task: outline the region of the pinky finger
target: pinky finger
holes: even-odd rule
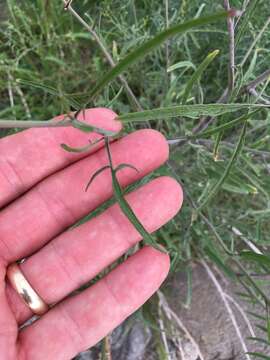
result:
[[[50,311],[35,323],[21,332],[19,338],[21,360],[29,359],[42,360],[50,359],[67,360],[73,357],[78,353],[94,345],[143,304],[159,287],[169,272],[169,256],[150,247],[145,247],[120,265],[100,281],[80,294],[65,300]]]

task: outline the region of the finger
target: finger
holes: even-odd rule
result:
[[[0,213],[0,227],[1,231],[0,244],[0,254],[9,262],[28,256],[82,217],[88,214],[99,205],[112,196],[112,186],[111,176],[109,171],[102,173],[86,193],[85,187],[90,177],[103,166],[108,164],[107,154],[104,148],[94,154],[73,164],[57,173],[52,175],[37,185],[26,194],[11,204]],[[156,131],[147,129],[138,131],[127,136],[112,144],[111,148],[114,164],[129,163],[137,167],[140,172],[138,173],[131,169],[125,169],[119,172],[119,181],[125,186],[142,177],[161,165],[168,158],[168,146],[164,137]]]
[[[11,310],[8,303],[6,295],[5,286],[5,275],[6,273],[4,264],[0,260],[0,309],[1,313],[0,320],[0,346],[1,352],[0,359],[16,359],[16,345],[15,347],[17,336],[18,328],[17,323]]]
[[[114,205],[97,217],[82,225],[57,237],[41,250],[29,258],[20,266],[27,279],[42,298],[49,304],[58,302],[74,290],[86,283],[103,269],[112,263],[136,243],[142,239],[140,235],[122,212],[118,205]],[[133,192],[126,197],[137,216],[148,231],[153,232],[170,220],[180,209],[183,197],[181,187],[174,179],[167,177],[161,177],[154,180]],[[20,324],[32,315],[29,309],[23,303],[10,284],[7,288],[7,293],[13,312]]]
[[[66,143],[71,146],[76,147],[81,147],[87,145],[89,140],[94,141],[100,138],[101,134],[93,133],[86,134],[77,129],[70,127],[66,128],[34,128],[9,136],[5,137],[0,140],[0,186],[1,190],[0,195],[0,208],[16,198],[45,177],[61,169],[101,147],[102,143],[96,144],[91,150],[86,153],[74,154],[63,150],[60,146],[61,143]],[[112,110],[101,108],[89,109],[80,113],[78,119],[86,122],[94,126],[100,127],[106,130],[118,132],[121,128],[121,122],[114,120],[116,115]],[[64,116],[60,116],[55,119],[63,119]]]
[[[169,268],[169,256],[149,247],[146,247],[131,257],[96,284],[82,293],[66,300],[52,310],[31,326],[22,331],[19,337],[19,342],[25,358],[40,360],[51,358],[61,360],[70,359],[79,352],[95,344],[138,308],[156,291],[167,275]]]

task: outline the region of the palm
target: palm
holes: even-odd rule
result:
[[[73,128],[54,128],[50,129],[32,129],[0,140],[1,157],[0,162],[0,205],[3,209],[0,214],[0,337],[1,359],[10,360],[68,359],[97,342],[146,301],[157,289],[167,275],[169,264],[168,256],[149,247],[145,247],[127,260],[90,288],[72,297],[66,297],[74,290],[86,283],[140,240],[140,236],[120,210],[118,206],[114,205],[98,216],[78,227],[64,231],[70,226],[94,209],[112,195],[110,172],[104,172],[85,194],[84,188],[88,180],[97,169],[107,164],[106,154],[100,143],[86,154],[71,154],[62,150],[58,144],[65,142],[75,147],[85,145],[89,138],[96,139],[99,135],[93,133],[86,135]],[[130,163],[140,170],[139,175],[128,168],[119,173],[119,180],[123,187],[137,180],[161,165],[166,159],[168,154],[166,142],[160,134],[151,130],[146,130],[133,133],[111,145],[114,163]],[[147,230],[154,231],[173,217],[181,205],[182,197],[179,185],[171,178],[163,177],[152,181],[127,196],[128,201]],[[28,258],[19,266],[33,287],[48,304],[56,304],[51,310],[34,323],[18,331],[18,327],[33,315],[5,279],[7,265],[22,258]],[[111,130],[120,130],[120,124],[114,120],[115,114],[105,109],[87,110],[86,121]]]

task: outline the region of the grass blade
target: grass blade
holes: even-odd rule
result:
[[[184,23],[173,26],[161,32],[153,38],[146,42],[130,53],[121,61],[100,79],[97,84],[91,92],[89,102],[91,102],[96,95],[108,84],[114,79],[122,73],[129,67],[136,62],[144,57],[150,52],[161,45],[163,43],[170,38],[174,36],[185,32],[193,28],[214,22],[225,18],[230,15],[227,11],[222,11],[208,16],[202,17],[188,21]]]
[[[209,65],[215,58],[219,53],[219,50],[214,50],[213,52],[209,53],[193,74],[187,84],[185,88],[183,97],[182,102],[183,106],[187,101],[190,93],[195,83],[199,81],[202,75],[205,70]]]

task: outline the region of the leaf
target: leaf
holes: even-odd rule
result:
[[[217,126],[212,129],[206,130],[202,132],[195,135],[190,136],[189,138],[193,139],[194,138],[209,137],[207,136],[213,135],[221,131],[224,131],[229,129],[235,126],[244,121],[249,119],[256,113],[261,109],[257,109],[257,110],[251,112],[247,114],[242,115],[242,116],[218,126]]]
[[[270,107],[269,105],[255,104],[247,104],[236,103],[232,104],[205,104],[183,105],[153,109],[151,110],[142,111],[125,114],[119,116],[116,118],[124,123],[140,122],[163,119],[174,117],[186,117],[194,119],[198,118],[202,116],[207,116],[216,117],[224,114],[231,113],[236,111],[245,110],[254,110],[266,108]]]
[[[204,250],[210,259],[231,279],[236,280],[236,276],[234,272],[226,265],[224,263],[218,254],[214,251],[208,246],[207,245],[204,249]]]
[[[90,103],[93,99],[102,89],[105,86],[122,73],[129,67],[136,62],[144,57],[150,52],[159,46],[167,40],[172,37],[185,32],[195,27],[211,23],[227,17],[229,12],[223,11],[208,16],[202,17],[188,21],[184,23],[173,26],[161,32],[153,38],[146,42],[130,53],[121,61],[101,78],[98,82],[94,88],[90,93],[90,97],[89,101]]]
[[[241,257],[247,260],[255,262],[260,265],[264,265],[268,267],[270,272],[270,257],[267,256],[262,254],[258,254],[254,252],[250,251],[242,251],[240,254]]]
[[[80,103],[69,95],[64,93],[60,93],[59,90],[56,89],[51,86],[50,86],[40,83],[23,79],[19,79],[17,80],[20,84],[33,87],[39,89],[43,90],[43,91],[52,95],[54,95],[61,98],[61,97],[66,99],[68,103],[74,107],[75,109],[79,109],[83,106]]]
[[[243,77],[242,81],[245,83],[247,82],[254,72],[254,71],[256,64],[258,52],[258,49],[256,49],[254,53],[253,57],[246,72]]]
[[[49,61],[54,63],[58,65],[63,67],[67,66],[65,62],[58,58],[54,56],[50,55],[46,56],[44,59],[45,61]]]
[[[269,303],[267,302],[266,301],[266,305],[267,321],[267,331],[268,341],[270,341],[270,318],[269,314],[270,316],[269,311],[270,311],[269,307]]]
[[[188,81],[184,91],[184,94],[182,99],[182,103],[183,105],[186,104],[187,101],[190,93],[195,83],[200,79],[202,75],[205,70],[214,59],[219,53],[219,50],[215,50],[207,55],[207,56],[199,66],[192,76],[191,77],[189,81]]]
[[[251,0],[246,9],[244,16],[242,16],[242,21],[238,29],[235,39],[235,48],[237,48],[242,37],[245,32],[249,22],[250,18],[253,14],[259,1],[260,0]]]
[[[255,192],[254,186],[250,185],[250,184],[245,182],[242,177],[238,176],[238,172],[231,170],[230,174],[222,185],[222,189],[240,194],[246,195],[250,194],[254,194]],[[205,171],[208,175],[211,180],[213,179],[214,182],[218,181],[223,174],[225,170],[226,166],[223,165],[223,162],[214,162],[215,166],[207,167],[206,166]]]
[[[165,252],[163,248],[159,246],[138,219],[130,206],[123,195],[122,189],[117,179],[115,170],[113,169],[113,165],[109,146],[109,142],[108,138],[105,138],[105,143],[108,155],[112,178],[114,194],[115,198],[121,209],[126,216],[136,229],[141,235],[145,242],[146,243],[151,246],[162,252]]]
[[[169,73],[173,71],[184,67],[187,68],[185,67],[190,67],[194,69],[195,70],[196,68],[194,64],[190,61],[181,61],[179,62],[174,64],[169,67],[168,66],[167,73]]]
[[[266,327],[261,325],[262,324],[255,324],[255,326],[263,332],[267,333],[267,328]]]
[[[246,354],[257,357],[258,358],[266,360],[270,360],[270,357],[260,353],[256,352],[247,352]]]
[[[256,337],[247,337],[247,339],[253,341],[260,342],[269,346],[270,346],[270,342],[268,340]]]
[[[228,163],[226,168],[223,174],[219,180],[213,187],[209,192],[208,196],[198,208],[197,211],[201,211],[203,207],[205,207],[212,198],[216,195],[226,179],[229,174],[232,167],[237,158],[241,151],[244,142],[246,131],[247,125],[247,121],[245,121],[245,122],[236,147],[231,158]]]
[[[78,120],[75,118],[73,118],[71,123],[73,127],[78,129],[82,131],[87,133],[91,132],[95,132],[100,134],[108,136],[112,136],[116,135],[116,132],[114,132],[99,128]]]
[[[217,135],[216,140],[214,145],[213,156],[214,160],[217,161],[218,159],[218,157],[219,147],[222,140],[223,135],[223,131],[220,131]]]
[[[97,140],[92,142],[89,139],[89,144],[83,147],[75,148],[63,143],[59,145],[64,149],[64,150],[68,152],[79,153],[85,152],[89,150],[95,145],[103,140],[104,140],[103,136],[102,138],[98,139]]]
[[[119,165],[113,170],[116,172],[117,172],[125,168],[130,168],[134,170],[138,173],[139,173],[139,170],[134,166],[130,164],[126,164],[124,163]]]
[[[109,167],[111,166],[107,165],[105,166],[104,166],[95,172],[90,179],[85,189],[85,191],[86,193],[89,187],[98,175],[99,175],[104,171],[111,168]]]
[[[248,314],[256,318],[257,319],[264,321],[265,321],[265,317],[251,311],[247,311]]]
[[[92,146],[92,145],[91,141],[89,144],[83,147],[77,148],[71,147],[68,145],[63,143],[59,145],[65,150],[65,151],[75,153],[80,153],[88,151]]]

